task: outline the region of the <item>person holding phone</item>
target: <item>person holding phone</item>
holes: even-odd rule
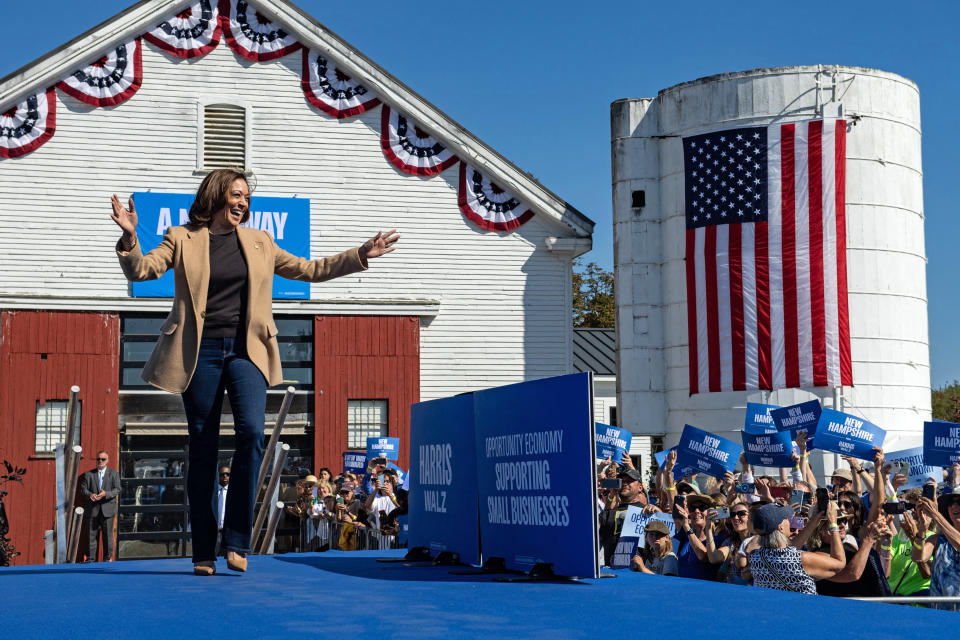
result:
[[[723,537],[714,533],[714,525],[707,517],[708,512],[715,506],[711,497],[698,494],[687,494],[682,505],[674,503],[673,516],[676,527],[676,538],[679,546],[678,553],[678,576],[714,581],[723,559],[722,552],[726,552],[726,543]]]
[[[831,502],[827,507],[826,518],[828,525],[830,554],[803,551],[790,544],[787,536],[789,531],[789,520],[794,511],[789,507],[772,503],[760,507],[753,515],[753,528],[757,535],[747,547],[748,565],[756,587],[817,595],[816,579],[825,579],[835,575],[844,568],[845,564],[837,520],[838,512],[836,504]]]
[[[747,585],[751,583],[741,574],[741,569],[736,562],[737,552],[751,535],[750,524],[750,507],[744,502],[736,501],[729,508],[729,518],[723,522],[721,533],[727,540],[727,544],[721,550],[725,548],[727,552],[722,559],[722,563],[718,571],[718,575],[723,577],[724,581],[731,584]]]
[[[960,596],[960,494],[948,493],[941,496],[936,502],[927,496],[919,497],[918,507],[932,522],[937,535],[923,538],[919,534],[913,543],[913,560],[919,563],[931,561],[930,596]],[[934,608],[960,611],[960,604],[936,604]]]
[[[645,489],[639,472],[635,469],[625,467],[620,470],[617,476],[621,483],[617,496],[616,506],[603,509],[599,515],[599,536],[604,555],[604,564],[608,564],[612,558],[623,527],[623,522],[627,509],[631,506],[637,506],[649,509],[651,513],[660,510],[648,503]]]
[[[385,469],[382,473],[372,477],[372,491],[368,496],[364,505],[364,509],[368,515],[367,521],[372,530],[377,531],[381,528],[381,516],[385,516],[399,507],[396,496],[396,490],[398,483],[398,473],[393,469]]]

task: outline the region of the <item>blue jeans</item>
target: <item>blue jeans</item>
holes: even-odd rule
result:
[[[192,533],[193,562],[215,561],[218,529],[215,513],[220,422],[224,389],[229,395],[235,426],[235,449],[227,495],[221,545],[224,550],[245,553],[250,551],[254,509],[257,493],[256,482],[263,454],[263,441],[267,383],[261,372],[247,357],[244,348],[234,350],[234,338],[206,338],[201,341],[196,369],[189,385],[182,395],[189,433],[189,466],[187,484]]]

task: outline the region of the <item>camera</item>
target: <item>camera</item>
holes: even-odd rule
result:
[[[889,514],[901,514],[905,512],[905,503],[897,501],[899,502],[885,502],[882,506],[884,513]]]
[[[620,489],[622,485],[622,481],[617,478],[612,479],[601,479],[599,485],[600,483],[600,488],[607,489]]]

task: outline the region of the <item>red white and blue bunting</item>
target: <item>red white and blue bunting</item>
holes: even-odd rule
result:
[[[55,131],[55,122],[56,96],[55,87],[50,87],[46,91],[33,94],[14,106],[0,113],[0,157],[9,158],[21,156],[38,148],[53,136]]]
[[[72,73],[55,86],[75,98],[91,105],[103,107],[117,105],[127,100],[137,92],[142,82],[142,66],[141,43],[139,38],[120,45],[96,61]]]
[[[303,52],[301,86],[306,97],[310,103],[332,116],[340,119],[360,114],[379,105],[380,101],[373,92],[354,80],[349,75],[338,69],[336,65],[315,51],[304,48]]]
[[[161,23],[143,37],[156,46],[169,53],[187,59],[202,56],[216,48],[221,38],[221,28],[217,0],[201,0]]]
[[[461,212],[472,222],[481,228],[493,231],[509,231],[517,228],[533,217],[533,212],[529,209],[512,194],[504,190],[484,176],[477,169],[461,161],[458,199]]]
[[[424,176],[436,175],[458,162],[458,157],[444,145],[418,126],[416,122],[397,111],[384,104],[382,108],[381,127],[381,146],[387,159],[398,169],[409,174]]]
[[[301,48],[300,44],[293,35],[271,20],[245,0],[221,0],[220,9],[220,19],[224,37],[231,48],[240,55],[253,61],[268,61],[285,56]]]

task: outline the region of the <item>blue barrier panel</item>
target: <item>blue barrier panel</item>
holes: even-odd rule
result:
[[[474,393],[477,441],[481,539],[484,558],[503,558],[508,568],[526,571],[538,563],[552,563],[554,573],[561,576],[594,577],[598,576],[595,447],[592,413],[592,373],[577,373],[482,391]]]
[[[409,547],[429,547],[433,556],[445,550],[459,553],[462,563],[481,564],[478,524],[478,507],[476,439],[474,429],[474,404],[472,395],[460,395],[453,397],[418,403],[411,405],[409,489]]]
[[[873,447],[882,447],[885,436],[885,430],[859,417],[830,409],[823,409],[821,413],[814,438],[814,445],[819,449],[867,460],[873,459]]]
[[[605,461],[608,457],[614,462],[619,463],[623,453],[629,450],[632,437],[632,433],[628,430],[601,423],[595,423],[596,443],[596,457]]]
[[[938,465],[947,467],[960,460],[960,424],[938,420],[924,423],[923,455],[925,464],[930,465]]]
[[[255,196],[250,199],[250,218],[242,226],[263,230],[270,234],[277,246],[297,256],[310,257],[310,200],[305,198],[288,198]],[[189,223],[188,212],[194,198],[193,194],[137,192],[133,196],[138,217],[137,236],[144,254],[157,246],[161,241],[168,227]],[[157,280],[131,283],[132,297],[174,297],[174,279],[172,269]],[[273,298],[278,299],[309,299],[310,285],[306,282],[290,280],[274,275]]]

